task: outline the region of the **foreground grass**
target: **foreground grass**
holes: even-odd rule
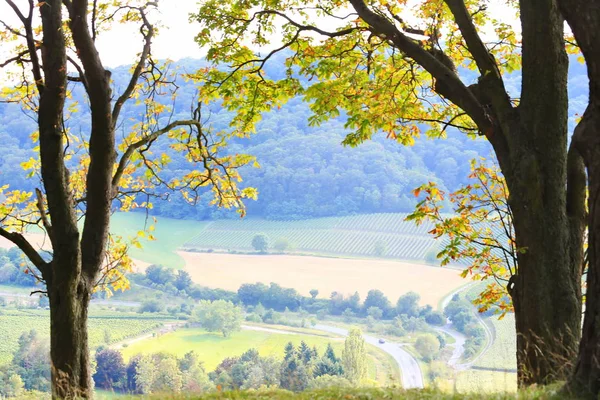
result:
[[[387,399],[394,400],[398,399],[415,400],[437,399],[444,400],[464,399],[469,400],[494,400],[518,398],[522,400],[568,399],[562,394],[558,394],[556,386],[549,388],[534,388],[519,392],[518,396],[514,393],[498,393],[494,394],[472,393],[445,393],[435,389],[414,390],[366,388],[344,389],[333,388],[329,389],[307,391],[299,393],[294,393],[283,390],[270,390],[227,392],[219,392],[205,395],[167,394],[160,394],[149,396],[136,396],[98,397],[102,399],[110,399],[114,398],[123,399],[187,399],[210,400],[224,399],[239,400],[264,400],[271,399],[286,400],[290,399],[297,400],[323,400],[327,399],[338,400],[364,400]]]

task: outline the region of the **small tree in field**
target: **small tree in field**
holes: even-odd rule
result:
[[[374,244],[373,251],[374,255],[378,257],[382,257],[386,255],[387,251],[387,244],[385,241],[381,240],[377,240]]]
[[[252,241],[252,245],[255,250],[262,253],[266,253],[269,247],[269,240],[267,236],[263,234],[258,234],[253,237]]]
[[[232,333],[241,329],[242,316],[242,312],[241,308],[235,305],[231,301],[219,300],[214,301],[203,300],[199,304],[195,312],[194,321],[199,323],[203,328],[210,332],[221,332],[225,338]]]

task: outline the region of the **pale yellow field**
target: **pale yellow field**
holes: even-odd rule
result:
[[[459,271],[454,269],[434,267],[406,262],[378,260],[370,260],[281,255],[246,255],[179,252],[186,262],[186,268],[196,283],[210,287],[237,290],[241,284],[260,282],[266,283],[275,282],[284,287],[294,288],[307,297],[311,289],[315,288],[319,290],[319,297],[327,298],[334,290],[348,295],[358,291],[363,301],[370,289],[380,289],[395,304],[398,297],[410,291],[420,293],[422,304],[430,304],[435,308],[440,300],[449,292],[469,282],[459,276]]]

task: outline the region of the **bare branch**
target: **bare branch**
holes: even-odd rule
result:
[[[0,235],[13,243],[23,251],[23,252],[39,271],[44,275],[48,273],[49,269],[49,265],[41,256],[35,249],[31,244],[22,234],[14,232],[9,232],[0,226]]]
[[[201,129],[200,122],[192,119],[193,120],[183,120],[172,122],[163,128],[156,131],[142,139],[130,145],[126,150],[119,161],[119,163],[112,180],[113,192],[118,187],[119,181],[123,174],[129,160],[136,150],[140,149],[141,147],[150,143],[165,133],[167,133],[177,127],[184,126],[194,126]]]
[[[133,92],[140,76],[145,66],[151,50],[151,41],[154,34],[154,28],[147,18],[143,8],[135,8],[141,15],[143,23],[140,29],[140,31],[144,38],[144,44],[140,58],[131,76],[127,87],[117,100],[114,105],[112,113],[112,129],[115,129],[121,109],[127,100],[129,99]]]

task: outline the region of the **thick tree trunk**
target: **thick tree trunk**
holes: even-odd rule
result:
[[[569,247],[570,233],[562,210],[544,204],[545,190],[534,186],[518,199],[511,195],[511,204],[515,213],[515,229],[519,246],[526,250],[518,256],[519,270],[513,281],[510,290],[515,309],[517,340],[518,383],[520,387],[535,384],[547,384],[557,380],[563,380],[569,375],[576,352],[580,333],[581,293],[577,284],[580,280],[571,264]]]
[[[600,393],[600,32],[597,28],[600,24],[600,2],[587,0],[559,0],[561,10],[572,31],[585,59],[588,71],[590,96],[588,106],[573,136],[573,142],[584,160],[588,175],[588,209],[589,213],[588,224],[588,266],[585,311],[582,336],[574,372],[565,389],[586,398],[596,399]]]
[[[88,342],[87,321],[88,307],[91,295],[91,286],[81,279],[65,285],[54,284],[48,291],[50,302],[51,334],[52,388],[52,397],[58,399],[85,398],[91,398],[93,393],[90,370]]]
[[[568,175],[581,178],[581,163],[567,157],[567,120],[568,98],[566,85],[568,68],[568,59],[564,48],[563,21],[555,1],[539,0],[520,0],[523,42],[523,69],[521,102],[512,115],[498,115],[507,141],[506,152],[491,137],[510,191],[509,203],[513,212],[517,247],[523,251],[518,253],[518,272],[511,280],[508,288],[514,303],[517,337],[518,382],[520,387],[535,384],[547,384],[567,377],[571,370],[580,335],[581,295],[581,271],[583,220],[583,185],[576,185],[565,191]]]
[[[589,210],[588,229],[588,260],[587,283],[584,324],[579,350],[574,372],[566,388],[584,398],[596,399],[600,393],[600,98],[590,98],[590,102],[582,120],[576,129],[574,137],[575,144],[579,148],[585,162],[588,174],[588,185],[589,191],[588,206]]]

